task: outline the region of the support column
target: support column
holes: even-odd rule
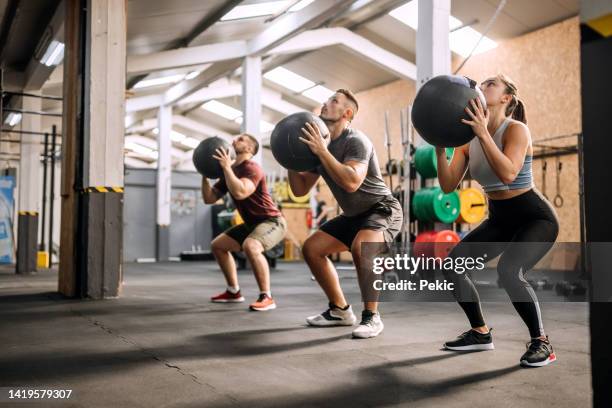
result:
[[[125,107],[124,103],[126,59],[126,0],[67,0],[65,27],[66,48],[64,66],[64,83],[62,189],[62,226],[60,246],[60,291],[69,296],[90,297],[96,299],[115,297],[120,294],[122,281],[122,238],[124,115]]]
[[[158,148],[157,183],[156,194],[157,198],[156,229],[156,257],[158,261],[167,261],[169,257],[169,231],[171,220],[171,212],[170,208],[171,194],[171,174],[172,170],[171,143],[170,135],[172,128],[172,106],[161,106],[158,110]]]
[[[608,218],[609,208],[608,204],[612,199],[612,192],[607,175],[611,172],[607,153],[612,147],[609,118],[609,96],[612,92],[612,80],[609,67],[612,66],[612,3],[592,0],[585,0],[580,3],[581,31],[581,78],[583,145],[582,161],[584,172],[584,215],[587,246],[586,266],[591,279],[590,296],[590,321],[593,404],[595,408],[612,406],[612,393],[610,393],[612,356],[609,350],[612,339],[612,327],[609,322],[612,311],[612,278],[610,274],[609,256],[612,245],[610,234],[609,222],[601,222]]]
[[[429,0],[427,1],[419,1],[418,6],[418,21],[416,55],[417,71],[417,89],[428,80],[435,76],[449,74],[451,70],[451,58],[449,44],[449,32],[450,0]]]
[[[260,124],[262,112],[261,105],[262,79],[261,57],[257,56],[246,56],[243,62],[242,69],[242,94],[241,103],[243,115],[243,121],[241,127],[241,131],[255,136],[261,144]],[[261,165],[262,160],[261,145],[260,149],[253,159]]]
[[[19,175],[19,193],[16,273],[30,273],[37,271],[38,218],[39,218],[41,176],[40,171],[41,167],[40,162],[41,149],[40,136],[23,134],[21,138],[21,146]],[[41,132],[41,119],[40,115],[22,114],[22,129],[28,131]],[[30,111],[41,111],[42,106],[40,98],[24,97],[22,101],[22,109]]]

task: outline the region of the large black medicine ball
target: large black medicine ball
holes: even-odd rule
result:
[[[308,146],[298,138],[305,136],[300,128],[305,128],[306,122],[314,122],[319,129],[321,133],[325,138],[329,137],[329,130],[321,118],[309,112],[299,112],[288,116],[281,120],[275,127],[271,135],[270,145],[274,158],[285,168],[296,171],[308,171],[313,169],[319,165],[319,159],[313,154]]]
[[[222,169],[217,159],[213,158],[217,149],[220,148],[230,152],[231,157],[234,158],[234,152],[229,143],[225,140],[219,137],[215,136],[203,140],[195,149],[193,155],[193,163],[198,172],[208,178],[215,179],[220,177],[223,173]]]
[[[462,76],[452,75],[440,75],[431,79],[422,86],[418,92],[414,101],[411,114],[413,125],[421,137],[431,144],[440,147],[456,147],[468,143],[474,136],[472,128],[461,122],[461,119],[472,120],[465,111],[471,99],[480,98],[482,104],[486,109],[486,102],[484,96],[475,81]]]

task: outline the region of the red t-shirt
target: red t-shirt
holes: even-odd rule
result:
[[[277,208],[268,191],[263,170],[260,165],[253,161],[249,160],[245,160],[236,166],[231,167],[238,178],[247,178],[252,181],[255,186],[254,192],[249,196],[241,200],[237,199],[230,193],[239,212],[246,224],[253,225],[261,222],[272,217],[276,217],[281,216],[281,212]],[[225,179],[223,176],[213,187],[220,195],[224,195],[228,190]]]

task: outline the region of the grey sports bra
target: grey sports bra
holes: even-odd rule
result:
[[[486,157],[479,140],[476,136],[470,143],[469,148],[469,168],[471,177],[481,184],[485,192],[513,190],[533,187],[532,164],[532,156],[527,154],[522,167],[515,180],[508,184],[504,184],[496,175],[490,165]],[[511,122],[510,118],[506,118],[498,128],[493,136],[493,140],[500,149],[503,149],[502,138],[505,131]]]

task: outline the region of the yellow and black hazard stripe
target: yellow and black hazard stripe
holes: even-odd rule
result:
[[[18,215],[33,216],[38,216],[38,212],[36,211],[18,211]]]
[[[88,187],[83,190],[84,193],[107,193],[111,192],[118,193],[123,193],[125,188],[121,187],[97,186],[94,186],[96,187]]]
[[[611,37],[612,35],[612,13],[595,18],[585,22],[581,22],[581,40],[583,43],[601,39]]]

